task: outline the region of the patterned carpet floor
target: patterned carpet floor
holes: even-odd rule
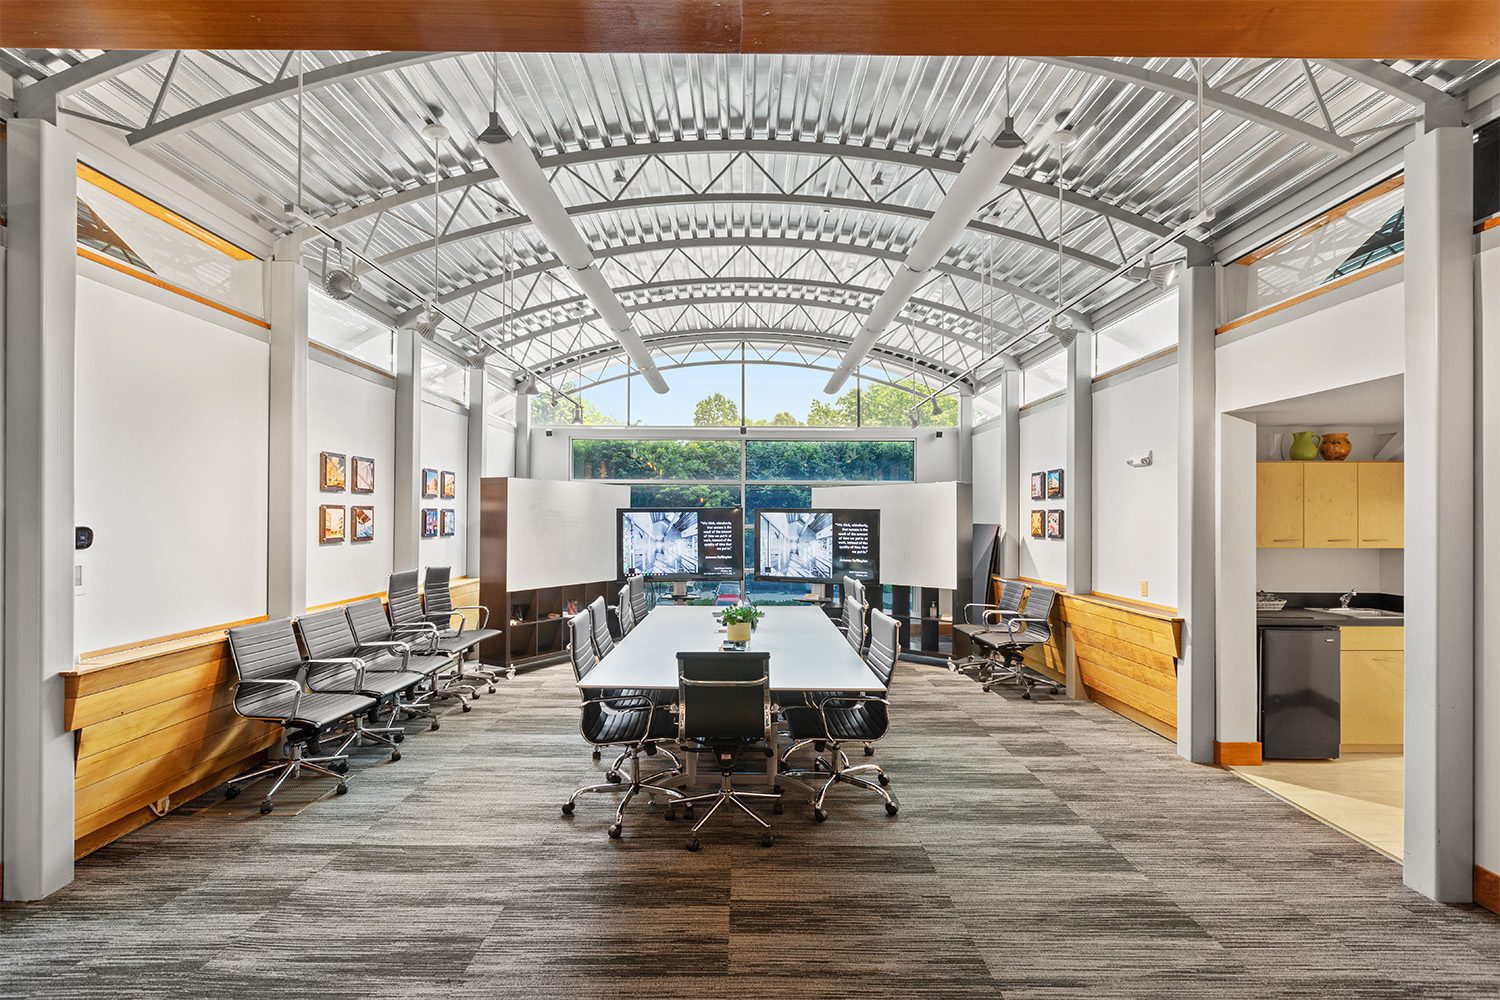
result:
[[[891,773],[902,811],[888,818],[877,796],[843,786],[830,794],[828,823],[815,824],[804,801],[774,819],[777,845],[762,849],[748,818],[714,819],[697,854],[682,850],[687,827],[643,806],[628,816],[623,840],[607,839],[613,796],[587,796],[569,820],[558,809],[572,788],[599,779],[577,730],[577,699],[566,664],[523,673],[431,733],[415,726],[398,763],[370,748],[357,757],[348,796],[334,798],[325,779],[305,779],[268,818],[255,813],[256,790],[233,803],[207,795],[80,862],[75,883],[41,903],[0,905],[0,997],[511,998],[1165,998],[1487,998],[1500,996],[1500,917],[1474,907],[1437,905],[1402,887],[1400,867],[1225,771],[1184,762],[1168,743],[1092,703],[981,692],[973,680],[936,667],[901,664],[893,691],[895,727],[875,757]]]

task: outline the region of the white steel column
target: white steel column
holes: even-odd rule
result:
[[[1473,148],[1470,128],[1437,128],[1415,139],[1406,149],[1405,201],[1406,445],[1405,522],[1410,539],[1405,562],[1405,884],[1442,902],[1463,902],[1472,899],[1474,840],[1474,388],[1476,352],[1473,309]]]
[[[1093,518],[1092,474],[1093,468],[1093,413],[1092,400],[1093,332],[1083,329],[1067,348],[1068,378],[1066,393],[1066,434],[1064,504],[1067,513],[1064,526],[1066,554],[1066,588],[1070,594],[1088,594],[1092,592],[1093,564],[1092,522]]]
[[[973,390],[966,384],[960,383],[958,387],[959,408],[958,419],[959,469],[958,478],[960,482],[973,483]]]
[[[1216,519],[1217,435],[1215,333],[1217,310],[1215,268],[1202,252],[1190,250],[1190,261],[1182,270],[1178,294],[1178,489],[1177,536],[1178,614],[1183,619],[1182,651],[1177,680],[1177,730],[1179,755],[1198,763],[1213,763],[1216,726]]]
[[[73,879],[74,831],[74,737],[64,724],[64,672],[73,666],[74,440],[77,152],[75,140],[59,127],[33,118],[11,120],[5,145],[7,212],[4,432],[4,661],[0,665],[3,711],[0,794],[4,899],[39,900]]]
[[[465,576],[478,577],[480,564],[480,519],[481,509],[480,482],[486,471],[484,467],[489,430],[486,415],[489,387],[484,365],[481,361],[470,368],[468,380],[467,474],[465,480]]]
[[[311,463],[307,427],[308,329],[308,276],[300,261],[302,240],[294,236],[280,239],[268,268],[271,319],[268,475],[267,615],[272,618],[302,615],[307,607],[307,551],[311,526],[309,481]]]
[[[396,395],[395,464],[393,480],[393,570],[399,572],[419,568],[421,492],[421,394],[422,342],[413,329],[406,327],[396,331]]]
[[[1000,573],[1008,579],[1019,576],[1019,550],[1022,533],[1028,526],[1021,524],[1021,468],[1019,454],[1021,387],[1022,376],[1019,366],[1012,361],[1002,371],[1002,404],[1004,408],[1002,437],[1003,485],[1003,514],[1004,528],[1001,543]]]
[[[514,432],[515,437],[514,460],[514,476],[518,478],[529,478],[531,473],[530,462],[531,401],[533,397],[519,390],[516,395],[516,404],[514,414]]]

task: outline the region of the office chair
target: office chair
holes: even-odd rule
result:
[[[637,575],[629,578],[626,585],[629,589],[632,615],[635,623],[640,624],[651,610],[645,592],[645,579]]]
[[[274,810],[273,797],[285,781],[305,769],[337,779],[336,795],[347,793],[348,756],[321,753],[320,737],[348,720],[364,714],[374,707],[376,700],[366,695],[313,692],[306,689],[306,679],[313,662],[304,659],[298,646],[291,619],[283,618],[229,629],[228,643],[237,678],[233,691],[233,708],[243,718],[280,724],[285,736],[287,758],[228,780],[225,798],[236,798],[244,786],[268,776],[276,776],[259,811],[264,815]]]
[[[404,729],[395,724],[397,715],[404,709],[409,717],[424,716],[433,719],[433,713],[420,703],[414,689],[426,679],[423,674],[405,669],[410,649],[401,643],[359,644],[343,606],[304,615],[296,620],[296,629],[309,656],[328,668],[308,673],[309,690],[358,693],[376,698],[376,707],[370,711],[370,722],[385,708],[388,717],[384,726],[366,726],[364,717],[357,718],[355,727],[336,753],[343,753],[351,746],[364,741],[383,743],[392,749],[391,760],[398,761],[402,758],[398,746],[405,738]]]
[[[814,801],[814,819],[819,822],[826,820],[825,797],[830,787],[837,783],[846,783],[875,791],[884,798],[886,813],[896,815],[900,806],[887,788],[889,779],[877,764],[852,765],[841,747],[843,743],[861,742],[868,746],[882,738],[889,730],[889,702],[886,696],[858,692],[836,693],[822,700],[815,706],[788,707],[782,711],[793,743],[786,756],[809,743],[828,749],[827,756],[818,756],[811,769],[789,769],[781,772],[793,777],[828,776]],[[877,678],[889,689],[899,649],[899,621],[875,608],[871,613],[871,640],[866,662]],[[877,783],[858,776],[867,772],[876,774]]]
[[[631,606],[629,584],[625,584],[620,589],[618,601],[615,609],[621,640],[633,630],[635,621]]]
[[[842,579],[841,586],[843,597],[842,620],[839,626],[849,644],[858,652],[862,652],[866,636],[866,614],[868,607],[863,584],[858,580],[847,576]]]
[[[670,741],[676,733],[670,713],[642,697],[621,697],[611,692],[580,687],[580,734],[594,747],[593,758],[599,761],[602,747],[621,745],[626,749],[606,773],[606,783],[585,786],[575,790],[561,808],[565,817],[573,814],[578,797],[587,793],[624,792],[608,835],[615,840],[621,836],[626,808],[640,791],[683,798],[682,791],[652,785],[655,780],[680,773],[680,761],[668,750],[667,755],[675,765],[642,778],[640,768],[640,754],[655,755],[661,741]],[[591,633],[591,616],[587,610],[568,619],[569,656],[577,682],[582,682],[596,664]],[[621,764],[628,760],[631,765],[629,783],[622,783]]]
[[[732,787],[734,767],[739,751],[758,743],[766,757],[774,755],[774,733],[772,729],[769,678],[769,652],[679,652],[679,743],[689,751],[715,753],[721,784],[714,792],[684,797],[669,804],[667,816],[672,819],[676,805],[684,806],[686,820],[693,821],[695,804],[712,801],[708,812],[694,825],[685,846],[692,852],[700,847],[696,834],[726,801],[740,809],[762,828],[761,846],[772,846],[774,839],[769,824],[749,809],[748,800],[772,800],[775,814],[783,811],[780,789],[770,792],[740,792]]]
[[[464,712],[472,710],[462,689],[442,687],[439,676],[453,661],[450,655],[431,651],[430,639],[435,628],[396,630],[389,622],[383,602],[378,598],[367,598],[350,604],[344,609],[357,642],[364,646],[381,646],[388,643],[399,643],[408,648],[407,669],[424,675],[426,687],[420,700],[425,707],[433,698],[458,699]],[[435,716],[430,727],[434,730],[441,728]]]
[[[1019,580],[1004,580],[998,602],[992,605],[972,603],[965,606],[965,622],[955,626],[956,630],[970,639],[971,646],[976,635],[992,630],[1007,618],[1019,613],[1022,600],[1026,592],[1026,584]],[[968,656],[957,659],[950,657],[947,665],[950,671],[959,671],[987,662],[988,657],[976,651]]]
[[[428,566],[425,571],[422,593],[422,602],[425,618],[439,628],[438,644],[444,651],[453,653],[457,661],[456,677],[460,683],[466,683],[473,677],[488,683],[490,693],[494,693],[498,673],[478,666],[465,670],[466,655],[482,643],[503,637],[502,630],[488,628],[489,608],[482,606],[453,606],[450,585],[450,566]],[[478,626],[469,629],[465,611],[475,611],[480,617]],[[510,668],[507,677],[514,677],[514,668]],[[458,629],[452,628],[456,616]]]
[[[443,685],[435,689],[433,697],[457,697],[467,706],[466,698],[478,699],[480,695],[478,685],[455,675],[462,673],[461,654],[451,647],[464,645],[453,630],[427,619],[418,590],[417,570],[390,574],[386,602],[392,629],[397,634],[396,638],[411,641],[414,649],[430,654],[445,654],[451,659],[453,668],[435,676]]]
[[[590,617],[590,623],[596,657],[601,661],[615,648],[608,622],[608,612],[603,596],[594,599],[586,609]]]
[[[982,690],[989,691],[996,684],[1013,679],[1023,688],[1022,700],[1030,700],[1033,688],[1039,683],[1050,684],[1053,695],[1061,693],[1060,685],[1028,672],[1023,663],[1024,652],[1033,646],[1049,642],[1051,638],[1051,613],[1056,597],[1056,589],[1033,584],[1029,589],[1023,610],[1020,614],[1008,616],[993,629],[975,636],[973,641],[990,653],[980,671]]]

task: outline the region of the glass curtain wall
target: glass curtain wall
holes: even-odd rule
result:
[[[624,439],[582,438],[572,441],[572,475],[575,480],[607,480],[631,486],[631,506],[671,509],[702,507],[741,506],[746,510],[745,540],[746,594],[754,603],[788,603],[808,590],[807,585],[761,582],[754,578],[754,511],[759,508],[804,508],[811,505],[814,485],[880,481],[914,481],[914,440],[847,441],[787,440],[747,440],[737,438],[720,440]],[[716,583],[689,583],[695,602],[712,603],[720,587]]]

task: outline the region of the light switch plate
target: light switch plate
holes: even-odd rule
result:
[[[1140,592],[1142,597],[1148,596],[1148,582],[1143,580],[1140,585]]]

